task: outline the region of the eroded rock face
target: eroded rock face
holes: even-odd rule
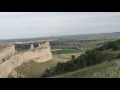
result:
[[[15,51],[15,47],[16,46],[12,45],[11,46],[6,48],[1,51],[3,52],[0,52],[0,63],[2,63],[5,58],[10,56],[13,55],[14,55]]]
[[[36,62],[40,62],[39,63],[47,61],[52,59],[52,55],[50,47],[49,42],[47,42],[43,45],[42,46],[43,48],[42,49],[38,49],[32,50],[22,53],[17,54],[10,57],[10,59],[1,64],[0,65],[0,78],[7,78],[11,71],[15,69],[17,67],[24,63],[29,61],[32,60]]]
[[[34,49],[34,45],[32,44],[31,43],[30,49]]]

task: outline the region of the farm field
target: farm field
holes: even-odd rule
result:
[[[64,49],[62,50],[52,51],[53,54],[66,54],[79,52],[79,50],[76,50],[72,49],[74,50],[70,49],[65,49],[67,50]]]

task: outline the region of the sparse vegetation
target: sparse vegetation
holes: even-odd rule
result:
[[[5,46],[4,45],[0,45],[0,49],[3,49]]]
[[[68,50],[62,50],[52,51],[53,54],[66,54],[79,52],[81,51],[77,50],[72,49],[74,50],[70,50],[66,49]]]
[[[64,73],[72,71],[77,70],[81,68],[83,68],[87,66],[95,65],[101,62],[102,62],[103,58],[103,54],[100,52],[94,49],[94,50],[89,51],[89,53],[87,54],[83,54],[80,56],[71,60],[66,62],[67,63],[59,62],[58,62],[56,67],[54,71],[53,72],[55,73],[51,73],[46,71],[48,74],[48,76],[61,74]],[[43,76],[44,78],[46,76],[46,72],[44,77],[44,73]]]
[[[61,50],[52,51],[53,55],[53,59],[49,61],[43,63],[39,63],[33,62],[31,61],[23,64],[15,69],[18,73],[22,74],[29,78],[41,78],[42,76],[45,77],[54,77],[52,76],[59,77],[73,77],[71,78],[80,77],[101,77],[118,77],[119,75],[117,71],[120,70],[114,66],[115,63],[113,62],[117,59],[120,59],[120,40],[114,41],[119,38],[120,38],[120,35],[111,35],[107,36],[105,33],[105,35],[81,36],[71,36],[61,37],[57,37],[51,40],[51,43],[52,41],[54,45],[53,45],[52,49],[63,49]],[[4,45],[0,45],[0,49],[4,49]],[[8,57],[2,60],[4,61],[9,59],[9,57]],[[27,47],[23,47],[23,49],[27,50]],[[84,53],[87,51],[88,51],[88,53]],[[37,47],[37,45],[34,46]],[[21,53],[23,53],[22,51]],[[43,74],[44,72],[44,76]],[[108,61],[110,62],[107,62]],[[111,67],[112,66],[114,67]],[[113,73],[115,74],[112,74]],[[57,75],[59,76],[56,76]]]
[[[110,49],[116,50],[120,50],[120,40],[115,40],[117,41],[109,42],[98,48],[95,49],[98,49],[100,51],[102,51]]]
[[[87,68],[82,69],[72,72],[66,73],[64,74],[51,77],[52,78],[120,78],[120,59],[116,59],[116,60],[110,62],[106,62],[96,65],[89,67],[85,67]]]
[[[61,74],[64,73],[73,71],[83,68],[94,65],[98,64],[106,60],[105,57],[106,57],[101,51],[107,50],[112,48],[114,50],[119,50],[118,46],[120,46],[120,40],[116,40],[118,41],[109,42],[106,44],[105,44],[99,48],[95,48],[87,52],[85,53],[87,54],[83,54],[73,60],[68,61],[65,63],[58,62],[58,63],[54,71],[53,71],[54,73],[47,72],[48,74],[48,76]],[[119,54],[116,58],[115,56],[111,58],[113,60],[119,58]],[[44,73],[43,76],[44,78]]]
[[[58,57],[58,55],[53,55],[53,59],[45,62],[39,63],[32,61],[30,61],[21,65],[22,66],[18,66],[15,70],[19,73],[24,75],[29,78],[36,78],[34,77],[38,78],[36,77],[41,78],[43,73],[44,73],[47,68],[54,68],[57,64],[59,62],[65,62],[70,59],[66,59]]]

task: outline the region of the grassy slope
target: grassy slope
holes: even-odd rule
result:
[[[46,68],[50,68],[56,66],[58,61],[60,60],[58,59],[57,55],[54,55],[52,60],[47,61],[45,62],[39,63],[32,61],[25,63],[15,69],[18,73],[22,74],[29,78],[34,78],[41,77],[44,72],[45,72]],[[64,59],[63,61],[65,61]]]
[[[66,54],[80,52],[77,50],[59,50],[55,51],[52,51],[53,54],[58,54],[59,53]]]
[[[56,65],[58,61],[67,62],[65,61],[70,60],[72,54],[73,55],[78,56],[82,53],[77,52],[73,53],[73,52],[70,53],[69,51],[66,55],[66,53],[59,55],[62,57],[58,57],[58,55],[53,55],[53,59],[49,61],[42,63],[37,63],[32,61],[24,64],[20,66],[17,68],[16,69],[17,72],[22,74],[28,77],[40,77],[42,75],[46,68],[50,68],[56,66]],[[114,64],[114,62],[109,63],[108,64],[107,62],[96,66],[93,66],[89,68],[87,68],[77,71],[65,74],[57,76],[55,77],[72,77],[70,78],[75,77],[73,78],[80,77],[92,77],[93,74],[103,69],[107,69],[107,68],[112,66],[112,63]],[[88,46],[83,48],[87,49],[86,48],[90,49],[88,48],[93,48],[93,46],[101,41],[101,39],[105,39],[107,37],[101,37],[103,38],[98,37],[97,39],[99,39],[98,41],[86,43],[88,44]],[[96,39],[96,35],[95,37],[91,36],[93,37],[88,37],[88,39]],[[120,37],[120,36],[115,36],[112,38],[117,39]],[[110,41],[110,39],[112,37],[108,37]],[[72,39],[70,38],[69,38],[70,40]],[[75,38],[74,38],[75,40],[77,39]],[[66,58],[61,58],[64,57]],[[79,41],[79,38],[78,39]]]
[[[117,78],[115,77],[120,78],[120,60],[113,60],[115,61],[101,63],[101,64],[89,67],[76,71],[60,75],[52,77],[55,78]]]
[[[43,73],[46,69],[47,68],[54,67],[57,63],[57,61],[53,60],[51,60],[46,62],[40,63],[36,63],[38,62],[31,61],[27,63],[25,63],[15,69],[18,73],[22,74],[29,78],[34,78],[41,77]]]
[[[71,56],[74,55],[76,56],[74,57],[77,57],[81,55],[81,54],[85,52],[77,52],[75,53],[64,54],[60,54],[60,58],[61,57],[68,59],[71,59]]]
[[[61,59],[62,61],[64,58],[65,62],[66,60],[70,60],[72,55],[76,55],[74,56],[77,57],[81,55],[83,52],[84,54],[84,52],[77,50],[72,49],[74,50],[69,50],[65,49],[67,50],[58,50],[52,51],[53,55],[59,56],[57,58]],[[58,55],[58,52],[62,53]]]
[[[69,60],[70,60],[71,56],[71,55],[75,55],[76,57],[83,53],[84,52],[77,52],[75,53],[64,54],[56,55],[58,54],[54,55],[53,54],[53,59],[49,61],[41,63],[38,63],[31,61],[20,66],[15,69],[18,73],[22,74],[28,77],[32,77],[34,78],[41,77],[44,72],[46,69],[47,67],[48,69],[57,65],[57,62],[62,61],[60,62],[65,62]],[[92,77],[97,77],[95,76],[98,71],[104,70],[112,66],[114,66],[115,62],[116,61],[111,61],[110,63],[106,62],[98,65],[87,68],[82,69],[74,72],[72,72],[65,74],[57,76],[54,77],[61,78],[61,77],[64,78],[79,78],[90,77],[94,76]],[[110,57],[105,59],[109,60],[108,59],[112,56],[114,56],[114,54],[120,53],[120,51],[113,51],[115,52],[111,51],[108,51],[108,56],[106,57]],[[107,52],[106,50],[105,52]]]
[[[0,50],[4,49],[6,46],[7,45],[0,45]]]
[[[23,75],[24,75],[29,78],[34,78],[41,77],[44,72],[45,72],[46,68],[48,68],[48,69],[53,67],[56,66],[59,61],[61,62],[65,62],[69,60],[70,60],[71,56],[72,55],[76,55],[77,56],[81,54],[79,53],[72,53],[68,54],[63,54],[59,56],[57,55],[53,55],[53,59],[52,60],[41,63],[39,63],[32,61],[25,63],[15,69],[17,72]],[[11,75],[8,76],[11,77]],[[67,58],[62,58],[65,57]],[[60,57],[61,56],[63,57]]]

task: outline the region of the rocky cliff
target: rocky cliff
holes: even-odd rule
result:
[[[46,43],[39,47],[40,48],[30,50],[26,52],[22,53],[18,53],[10,57],[9,60],[6,61],[1,64],[0,65],[0,78],[7,78],[11,71],[14,70],[14,69],[22,64],[31,60],[36,61],[34,62],[39,62],[39,63],[47,61],[52,59],[52,55],[51,50],[49,43],[50,42],[46,42]]]
[[[1,49],[0,56],[0,63],[1,65],[2,61],[3,63],[6,58],[11,56],[14,55],[15,51],[15,47],[16,46],[12,45],[8,47],[2,50]]]

